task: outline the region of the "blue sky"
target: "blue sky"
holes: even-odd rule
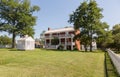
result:
[[[69,17],[69,16],[84,0],[31,0],[31,4],[34,5],[36,5],[40,7],[40,11],[39,12],[35,12],[34,15],[35,16],[37,16],[37,20],[36,24],[34,28],[35,28],[35,33],[34,38],[38,38],[40,37],[40,33],[43,31],[48,29],[49,26],[52,29],[61,28],[67,26],[73,26],[73,25],[68,23]],[[120,23],[120,0],[96,0],[98,4],[99,7],[104,9],[102,13],[104,17],[103,17],[102,21],[103,21],[107,22],[110,26],[111,29],[113,25],[118,24]]]

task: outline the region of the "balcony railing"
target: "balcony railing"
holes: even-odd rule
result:
[[[75,43],[73,42],[67,42],[67,45],[72,45],[70,44],[75,45]]]
[[[65,37],[74,37],[74,34],[67,34],[63,35],[53,35],[45,36],[45,38],[49,38],[56,37],[60,38]]]
[[[57,49],[59,45],[45,45],[45,48],[48,49]]]

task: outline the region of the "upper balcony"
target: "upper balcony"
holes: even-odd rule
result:
[[[52,34],[45,36],[45,38],[51,38],[55,37],[62,38],[73,38],[74,36],[74,34],[68,34],[56,35],[50,35]]]

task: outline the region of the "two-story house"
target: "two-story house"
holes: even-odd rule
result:
[[[52,29],[48,28],[48,32],[47,30],[44,34],[44,36],[45,40],[44,38],[45,42],[45,48],[48,49],[58,49],[59,46],[62,45],[64,50],[73,50],[74,46],[75,48],[75,43],[73,41],[74,36],[74,32],[75,32],[73,27],[69,27],[65,28],[57,29]],[[58,40],[58,44],[56,45],[52,45],[52,40],[55,38],[59,39]]]

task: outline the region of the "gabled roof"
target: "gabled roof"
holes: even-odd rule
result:
[[[20,38],[19,37],[18,41],[22,40],[21,41],[23,40],[26,41],[34,41],[34,39],[32,37],[28,36]]]
[[[67,27],[67,28],[55,29],[46,31],[45,34],[54,33],[66,32],[70,31],[74,31],[74,28],[72,27]]]

